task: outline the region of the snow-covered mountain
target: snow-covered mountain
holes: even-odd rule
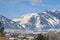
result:
[[[32,32],[35,31],[33,32],[40,31],[45,30],[43,31],[47,30],[46,31],[54,29],[52,30],[56,29],[54,30],[59,29],[60,29],[60,11],[56,10],[53,9],[53,10],[44,11],[40,13],[35,13],[24,15],[18,18],[13,19],[13,21],[17,22],[19,24],[26,30],[28,31],[26,32]]]
[[[23,27],[15,22],[1,15],[0,14],[0,19],[1,27],[4,27],[4,31],[7,32],[13,32],[20,31],[21,30],[22,32],[23,28]]]
[[[4,26],[5,31],[8,32],[23,32],[28,33],[39,32],[44,31],[42,32],[50,31],[54,30],[52,31],[60,30],[60,11],[56,10],[47,10],[49,11],[44,11],[40,13],[33,13],[21,16],[21,17],[13,19],[14,20],[11,20],[1,15],[0,16],[0,21],[2,25],[3,28]]]

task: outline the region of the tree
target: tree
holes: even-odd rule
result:
[[[34,39],[36,40],[47,40],[47,37],[41,34],[38,34],[37,38]]]
[[[1,21],[0,23],[0,36],[4,36],[4,27],[2,27]]]
[[[0,28],[2,24],[1,23],[0,21]]]

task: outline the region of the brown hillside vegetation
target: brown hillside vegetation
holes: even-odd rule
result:
[[[5,37],[1,37],[0,35],[0,40],[7,40],[7,38]]]

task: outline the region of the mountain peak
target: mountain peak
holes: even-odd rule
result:
[[[41,13],[35,13],[27,15],[25,15],[22,17],[21,17],[18,19],[15,18],[16,20],[17,21],[13,20],[16,22],[20,24],[20,26],[21,24],[23,28],[23,25],[26,30],[28,30],[26,29],[34,31],[39,30],[37,31],[42,30],[48,30],[54,28],[55,29],[59,29],[60,27],[59,28],[60,24],[60,16],[59,18],[60,14],[56,14],[56,13],[60,13],[58,10],[53,9],[48,11],[44,11]]]
[[[0,14],[0,17],[2,17],[4,16]]]
[[[2,25],[1,25],[1,27],[4,27],[4,30],[5,32],[10,32],[10,31],[13,32],[13,31],[18,31],[19,30],[19,31],[22,31],[23,30],[23,27],[17,23],[1,15],[0,15],[0,21]],[[9,29],[10,29],[10,30]],[[12,31],[11,30],[12,30]]]
[[[55,13],[60,12],[59,10],[53,9],[48,10],[54,13],[55,12],[57,12]]]

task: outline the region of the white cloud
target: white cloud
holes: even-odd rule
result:
[[[14,4],[19,3],[23,0],[0,0],[0,4],[3,3]]]
[[[60,7],[60,4],[52,5],[44,4],[42,3],[47,2],[47,0],[0,0],[0,4],[4,3],[5,5],[5,3],[12,4],[22,3],[27,2],[31,4],[29,5],[36,6],[53,6],[54,7],[55,6]]]
[[[47,0],[29,0],[29,1],[32,6],[49,6],[47,4],[43,4],[41,3]]]
[[[47,4],[31,4],[34,6],[50,6]]]
[[[42,2],[42,0],[30,0],[31,3],[38,3]]]
[[[36,6],[49,6],[46,4],[41,4],[47,0],[0,0],[0,5],[1,3],[5,3],[14,4],[27,2],[31,4],[29,5]]]

